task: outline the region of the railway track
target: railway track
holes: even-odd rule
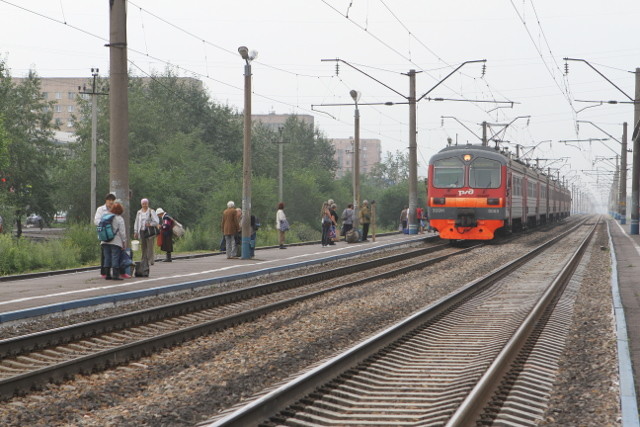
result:
[[[564,331],[559,324],[563,315],[553,311],[556,304],[563,308],[571,303],[563,300],[563,291],[571,279],[597,226],[589,224],[577,226],[484,277],[468,284],[459,291],[435,303],[418,313],[295,379],[208,423],[212,426],[279,425],[424,425],[447,426],[488,425],[497,420],[505,425],[535,425],[536,416],[544,409],[545,380],[549,388],[552,384],[548,358],[560,352],[558,341]]]
[[[78,373],[86,373],[127,362],[183,341],[253,319],[288,305],[345,287],[358,285],[380,278],[390,277],[442,261],[450,257],[467,252],[477,247],[453,248],[446,244],[438,244],[433,246],[357,264],[200,298],[173,304],[0,341],[0,397],[5,399],[17,394],[24,393],[45,383],[61,381]],[[390,265],[394,265],[393,270],[387,271]],[[338,280],[347,276],[348,280]]]

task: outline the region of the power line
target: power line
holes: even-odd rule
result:
[[[405,25],[383,0],[379,0],[380,2],[396,20],[408,33],[412,37],[429,52],[434,56],[441,62],[448,66],[452,66],[445,61],[435,52],[413,34],[409,28]]]
[[[535,41],[532,34],[528,27],[524,18],[520,13],[512,0],[509,0],[513,8],[524,27],[534,47],[538,53],[547,71],[555,83],[559,90],[563,93],[567,100],[575,115],[575,107],[573,106],[573,102],[569,93],[564,90],[557,81],[556,77],[545,60],[543,55]]]
[[[174,28],[205,44],[209,45],[224,52],[237,57],[237,51],[230,50],[226,48],[211,42],[163,18],[152,12],[137,5],[131,1],[127,2],[141,11]],[[254,61],[254,63],[258,63],[266,67],[282,72],[302,77],[309,77],[313,78],[322,77],[330,77],[328,76],[308,75],[295,72],[274,66],[258,61]]]

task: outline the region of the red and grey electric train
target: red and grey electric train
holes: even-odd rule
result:
[[[511,230],[522,229],[553,221],[557,221],[570,215],[571,193],[556,180],[516,159],[510,157],[493,148],[480,145],[447,146],[431,158],[428,173],[427,208],[430,226],[438,231],[442,239],[492,240],[499,229]]]

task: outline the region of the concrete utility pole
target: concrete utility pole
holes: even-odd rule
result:
[[[110,37],[108,46],[110,54],[110,183],[110,189],[123,204],[127,238],[130,236],[129,167],[128,161],[129,157],[129,150],[128,89],[127,54],[126,11],[126,0],[109,0],[110,16]]]
[[[351,89],[350,94],[355,103],[354,120],[354,138],[353,181],[354,207],[354,213],[353,228],[357,234],[358,233],[360,204],[360,116],[358,106],[358,102],[361,96],[360,92]]]
[[[488,146],[487,133],[487,123],[488,122],[484,121],[482,123],[482,146]]]
[[[251,136],[251,62],[257,55],[256,51],[249,52],[247,46],[241,46],[237,49],[240,55],[245,61],[244,74],[244,127],[243,150],[243,181],[242,204],[242,221],[241,225],[242,231],[242,238],[241,259],[251,259],[250,250],[252,230],[251,225],[251,175],[252,167]]]
[[[639,234],[639,198],[640,176],[640,90],[640,68],[636,68],[635,73],[635,98],[634,109],[633,154],[632,179],[632,200],[631,213],[630,234]]]
[[[409,95],[408,99],[409,105],[409,124],[410,128],[409,139],[409,195],[408,228],[409,234],[418,234],[418,228],[416,218],[416,212],[418,199],[417,194],[417,131],[416,108],[416,71],[412,69],[408,72],[409,80]]]
[[[78,88],[81,94],[91,95],[92,117],[91,142],[91,157],[90,161],[91,181],[90,212],[90,222],[93,222],[96,209],[97,164],[97,95],[107,95],[104,93],[100,93],[96,92],[96,79],[99,74],[99,68],[91,68],[92,75],[93,79],[91,92],[88,92],[84,86]]]
[[[621,147],[620,164],[620,176],[619,199],[619,207],[620,223],[624,225],[626,222],[626,198],[627,190],[626,186],[627,176],[627,122],[623,122],[623,130]]]
[[[278,144],[279,156],[278,158],[279,170],[278,176],[279,184],[278,198],[279,202],[284,202],[283,193],[283,145],[288,142],[283,140],[282,132],[284,131],[280,126],[278,130],[279,140],[274,143]]]

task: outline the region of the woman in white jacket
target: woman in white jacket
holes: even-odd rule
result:
[[[278,204],[278,208],[276,216],[276,228],[279,232],[279,249],[287,249],[284,245],[285,239],[285,234],[289,227],[288,222],[286,216],[284,212],[284,204],[282,201]]]
[[[157,234],[159,233],[159,219],[154,209],[149,208],[149,200],[144,197],[141,201],[141,209],[137,212],[134,224],[134,238],[139,239],[141,243],[141,258],[139,270],[136,268],[136,276],[145,277],[149,277],[149,266],[154,264],[154,248]],[[145,237],[145,228],[157,232],[149,237]]]

